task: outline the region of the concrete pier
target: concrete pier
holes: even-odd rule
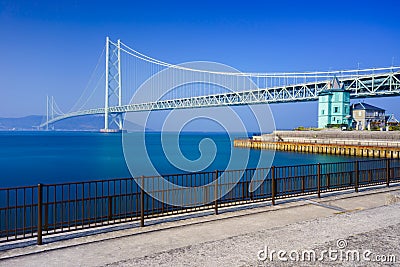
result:
[[[304,152],[309,153],[317,153],[339,155],[363,157],[382,158],[392,158],[396,159],[400,158],[400,147],[379,146],[373,145],[365,146],[367,145],[356,145],[340,144],[310,143],[294,141],[291,142],[287,141],[262,141],[247,139],[236,139],[233,146],[238,147],[260,149],[264,149],[284,151]]]

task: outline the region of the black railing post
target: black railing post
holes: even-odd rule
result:
[[[112,196],[108,196],[108,220],[111,221],[113,216],[112,207]]]
[[[354,165],[355,175],[355,192],[358,192],[359,182],[359,162],[357,161],[355,161],[355,167]]]
[[[321,196],[321,165],[319,162],[317,165],[317,182],[318,198],[322,197]]]
[[[247,183],[248,182],[244,181],[239,183],[243,184],[242,185],[242,196],[241,200],[243,201],[247,199]]]
[[[270,170],[271,172],[271,195],[272,205],[275,205],[276,190],[275,181],[275,168],[273,165]]]
[[[218,215],[218,170],[215,170],[215,187],[214,191],[215,191],[214,197],[214,201],[215,215]]]
[[[49,209],[48,205],[49,206],[47,202],[46,204],[44,204],[44,229],[46,231],[48,231],[48,207]]]
[[[164,213],[164,190],[162,190],[161,194],[162,192],[161,210],[161,213]]]
[[[249,188],[249,181],[245,181],[244,184],[244,194],[245,192],[244,196],[244,200],[248,200],[250,199]]]
[[[252,186],[252,182],[250,182],[252,181],[248,182],[248,188],[250,200],[253,200],[253,195]]]
[[[387,159],[386,162],[386,183],[387,187],[389,187],[390,179],[390,173],[391,175],[390,166],[390,159]]]
[[[42,245],[42,203],[43,205],[42,200],[43,195],[42,188],[42,184],[38,184],[38,210],[37,217],[38,215],[37,222],[37,245]]]
[[[140,196],[140,205],[141,209],[140,216],[140,226],[143,227],[145,226],[144,221],[144,212],[145,214],[144,205],[144,195],[145,193],[143,188],[144,186],[144,176],[141,177]]]
[[[327,173],[326,176],[326,185],[328,191],[330,187],[330,173]]]

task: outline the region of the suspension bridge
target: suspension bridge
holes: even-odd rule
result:
[[[208,70],[172,64],[158,60],[143,54],[131,48],[119,40],[115,43],[107,37],[105,46],[95,69],[99,74],[97,79],[90,77],[94,88],[91,93],[83,94],[79,100],[82,104],[66,113],[62,112],[52,97],[47,99],[47,113],[46,120],[38,127],[47,128],[58,121],[74,117],[99,114],[104,115],[104,130],[123,129],[122,114],[130,112],[135,112],[163,110],[261,104],[307,101],[313,101],[318,100],[318,94],[325,89],[329,88],[329,84],[336,75],[346,90],[350,90],[350,98],[357,98],[395,96],[400,95],[400,67],[373,68],[365,69],[311,72],[271,73],[246,73],[235,71]],[[155,82],[150,83],[146,97],[139,98],[143,101],[130,101],[132,97],[145,82],[149,83],[149,78],[165,73]],[[166,94],[159,89],[164,84],[168,84],[179,77],[186,81],[191,81],[187,85],[176,89]],[[89,107],[88,103],[103,84],[106,91],[101,91],[103,101],[100,105],[98,99],[96,103]],[[219,81],[232,85],[232,89],[215,86]],[[105,65],[102,71],[100,66],[105,58]]]

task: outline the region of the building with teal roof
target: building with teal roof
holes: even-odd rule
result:
[[[333,81],[328,84],[327,88],[323,90],[319,93],[318,106],[318,128],[343,127],[349,128],[351,126],[350,103],[350,92],[345,90],[343,86],[335,76]]]

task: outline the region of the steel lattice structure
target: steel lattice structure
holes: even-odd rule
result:
[[[121,46],[122,42],[113,43],[107,38],[106,46],[107,50],[106,57],[106,92],[105,107],[77,111],[51,118],[38,127],[45,127],[58,121],[77,116],[100,114],[105,114],[105,129],[108,129],[109,123],[115,123],[119,129],[122,129],[121,114],[128,112],[136,112],[158,110],[197,108],[241,105],[268,104],[289,102],[312,101],[318,100],[318,93],[327,88],[335,75],[343,84],[345,89],[350,91],[351,98],[379,97],[400,95],[400,67],[379,68],[371,69],[324,72],[288,73],[218,73],[211,71],[185,69],[188,71],[198,71],[208,74],[233,76],[238,75],[247,77],[253,81],[261,79],[278,79],[284,81],[282,85],[247,90],[243,87],[243,91],[221,93],[199,96],[187,97],[124,105],[121,104],[121,79],[120,56],[121,51],[158,65],[186,70],[179,66],[170,64],[151,58],[132,50],[138,54],[132,54]],[[302,79],[306,82],[295,82]]]

